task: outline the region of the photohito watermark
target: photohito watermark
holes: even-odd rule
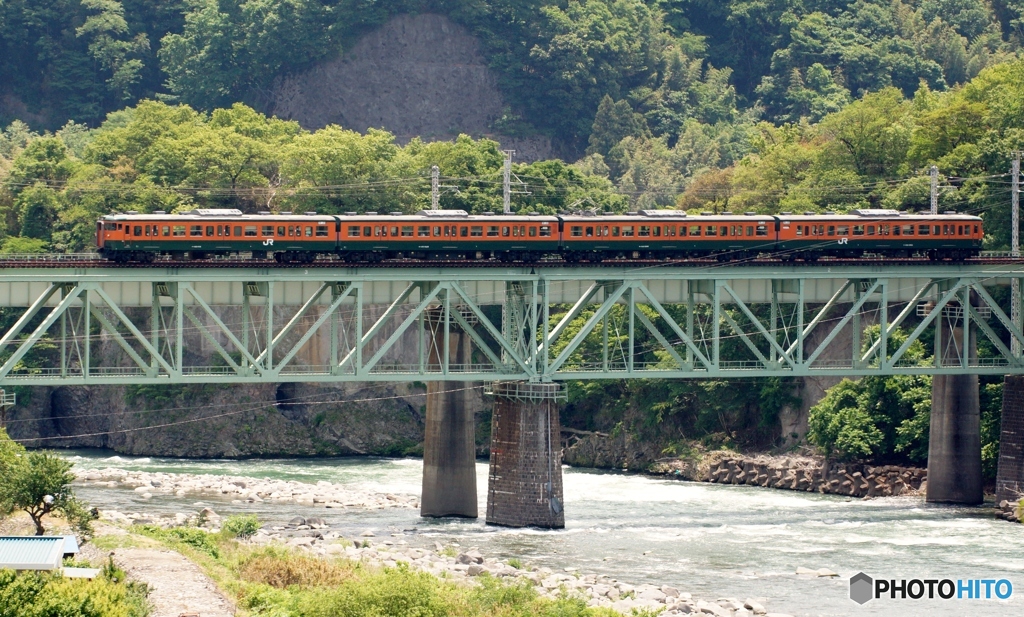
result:
[[[874,579],[861,571],[850,578],[850,599],[862,605],[874,599],[911,600],[931,599],[950,600],[1007,600],[1013,595],[1013,584],[1007,579]]]

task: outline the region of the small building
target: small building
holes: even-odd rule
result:
[[[2,536],[0,540],[0,569],[29,570],[59,570],[62,566],[63,559],[65,555],[65,536]],[[75,548],[77,553],[77,541]]]

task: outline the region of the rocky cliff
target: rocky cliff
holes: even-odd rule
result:
[[[440,14],[398,15],[380,28],[365,35],[350,49],[303,71],[279,78],[268,96],[267,110],[279,117],[297,120],[304,128],[314,129],[333,124],[359,131],[380,127],[393,133],[404,143],[416,136],[428,141],[452,139],[462,133],[496,139],[502,147],[517,150],[516,160],[537,160],[551,157],[553,152],[550,140],[543,137],[511,137],[494,130],[494,123],[508,107],[476,39],[463,27]]]

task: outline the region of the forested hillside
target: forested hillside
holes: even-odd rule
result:
[[[986,218],[986,249],[1008,247],[1010,153],[1024,146],[1024,0],[0,0],[0,151],[0,252],[88,251],[96,217],[111,211],[187,210],[199,206],[281,211],[416,211],[428,202],[429,168],[439,164],[447,185],[459,187],[442,195],[443,207],[501,211],[500,145],[480,134],[452,141],[399,143],[387,130],[354,131],[340,126],[312,127],[268,116],[269,94],[280,79],[346,53],[362,35],[402,13],[442,14],[476,36],[507,106],[493,124],[493,135],[549,137],[565,158],[514,166],[530,193],[516,198],[515,209],[551,212],[577,207],[622,211],[643,207],[678,207],[693,211],[840,211],[867,206],[912,211],[928,207],[928,167],[940,168],[940,209],[978,213]],[[777,441],[777,412],[790,403],[789,384],[758,380],[733,389],[722,382],[591,384],[576,389],[568,412],[582,428],[607,428],[627,419],[662,435],[715,435],[718,441],[765,445]],[[904,404],[883,435],[860,435],[856,454],[920,460],[928,436],[925,380],[866,382],[839,392],[818,411],[823,435],[828,417],[861,406],[857,421],[880,414],[865,402],[882,390]],[[996,391],[986,398],[988,459],[998,425]]]

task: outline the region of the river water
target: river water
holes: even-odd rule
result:
[[[254,513],[267,523],[281,523],[296,515],[320,516],[349,537],[370,528],[380,537],[399,532],[408,544],[433,546],[435,541],[478,547],[486,554],[561,569],[574,566],[587,573],[605,574],[626,582],[668,584],[705,599],[766,597],[769,610],[797,615],[924,615],[1024,615],[1024,526],[995,520],[989,509],[927,506],[920,498],[888,498],[865,500],[740,486],[704,484],[571,468],[564,468],[566,529],[555,531],[487,527],[483,522],[488,466],[477,465],[480,520],[424,520],[411,508],[344,512],[291,504],[233,504],[208,497],[157,495],[148,500],[129,489],[79,487],[79,495],[96,507],[127,512],[192,512],[205,503],[224,516],[239,512]],[[332,459],[207,460],[122,457],[94,451],[69,451],[65,454],[81,469],[116,467],[132,470],[248,476],[313,482],[324,480],[374,492],[419,494],[422,462],[415,459],[336,458]],[[859,571],[885,579],[1009,579],[1015,588],[1010,600],[874,600],[861,607],[848,600],[848,578]],[[797,567],[828,568],[841,575],[834,579],[794,575]]]

